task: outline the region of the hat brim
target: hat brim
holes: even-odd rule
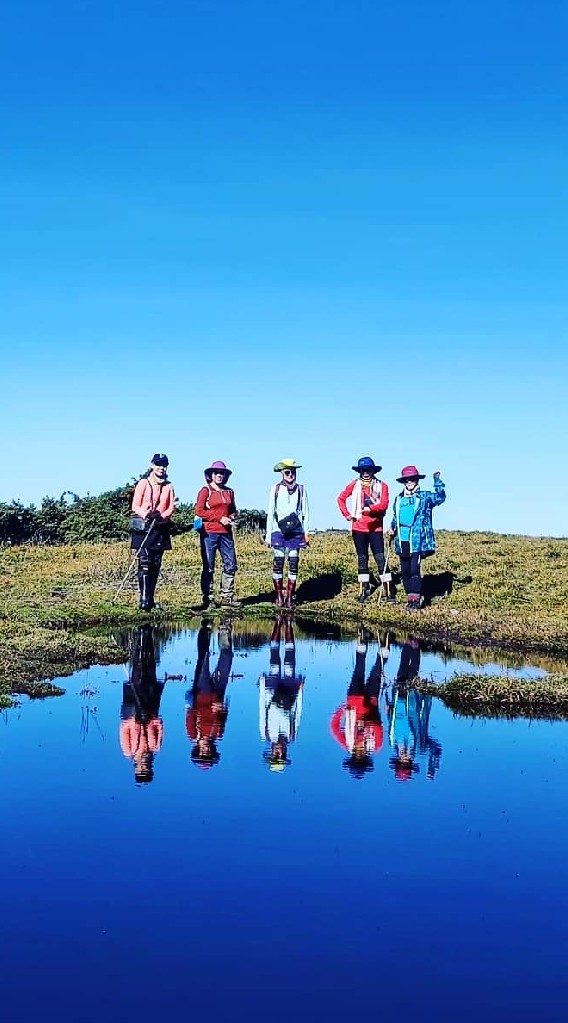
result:
[[[415,475],[409,475],[405,477],[398,477],[396,481],[402,484],[410,480],[418,479],[420,480],[425,478],[425,474],[417,474]]]
[[[368,466],[362,467],[356,466],[352,466],[352,470],[360,474],[364,472],[378,472],[382,470],[382,466],[372,465],[374,466]]]
[[[204,470],[204,475],[223,472],[227,480],[232,474],[232,470],[228,469],[229,468],[222,469],[218,467],[209,467]]]
[[[289,465],[278,462],[274,467],[274,472],[282,472],[286,470],[297,470],[303,467],[300,465]]]

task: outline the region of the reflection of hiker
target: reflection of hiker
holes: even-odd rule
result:
[[[417,611],[420,607],[421,583],[421,573],[420,566],[422,558],[434,553],[436,547],[432,522],[432,509],[445,501],[446,496],[444,484],[441,480],[439,471],[434,473],[434,491],[421,491],[418,480],[425,479],[424,474],[420,474],[414,465],[403,467],[400,477],[396,480],[404,485],[404,489],[394,499],[393,514],[389,536],[395,536],[395,549],[400,559],[402,580],[408,600],[408,610]]]
[[[376,660],[365,682],[366,660],[368,645],[368,630],[362,630],[356,648],[355,665],[345,704],[337,709],[331,719],[330,727],[333,736],[350,755],[344,760],[343,765],[354,778],[361,778],[374,768],[372,755],[381,749],[383,741],[383,730],[379,710],[379,698],[383,669],[384,653],[379,646]]]
[[[354,471],[359,473],[359,478],[349,483],[336,499],[342,515],[351,523],[352,535],[357,556],[359,591],[359,602],[365,601],[378,584],[378,580],[372,578],[369,572],[369,547],[372,551],[380,576],[383,572],[385,565],[383,529],[383,518],[389,502],[388,486],[374,475],[381,470],[381,466],[376,466],[372,458],[366,456],[359,459],[357,465],[352,467]],[[351,512],[347,505],[347,499],[351,499]]]
[[[173,488],[167,479],[168,457],[164,454],[154,454],[148,473],[138,481],[135,488],[132,503],[131,546],[133,551],[138,552],[138,578],[140,594],[140,610],[151,610],[154,606],[155,589],[160,570],[163,552],[171,549],[170,528],[170,519],[174,510],[175,497]]]
[[[420,769],[416,760],[417,756],[427,758],[427,779],[433,779],[439,767],[442,749],[440,744],[428,734],[432,697],[423,695],[409,685],[418,675],[420,664],[420,648],[417,640],[410,636],[403,646],[401,653],[401,660],[392,695],[386,695],[386,704],[389,727],[389,741],[393,754],[388,762],[394,771],[395,777],[402,781],[410,780]]]
[[[396,679],[396,684],[408,684],[418,676],[420,667],[421,653],[418,640],[414,636],[409,636],[403,645],[401,652],[401,656]]]
[[[195,742],[191,754],[192,761],[205,769],[217,763],[221,759],[215,743],[223,737],[228,713],[228,703],[224,698],[231,671],[233,655],[231,622],[221,623],[218,633],[219,655],[215,669],[211,671],[210,658],[211,623],[204,619],[199,630],[197,640],[197,661],[193,685],[186,695],[186,729],[188,737]]]
[[[281,481],[271,487],[268,498],[267,511],[266,544],[273,549],[273,581],[276,597],[275,602],[278,607],[292,608],[297,582],[299,553],[309,542],[309,520],[308,499],[305,487],[296,481],[297,469],[301,467],[292,459],[283,459],[274,466],[274,471],[282,474]],[[283,575],[286,556],[288,556],[288,579],[285,599],[283,592]]]
[[[123,754],[133,761],[136,783],[150,783],[154,776],[153,764],[155,755],[160,749],[163,741],[163,723],[159,715],[159,710],[164,684],[157,681],[156,672],[156,660],[152,627],[147,625],[136,628],[133,632],[132,645],[132,668],[130,681],[123,686],[123,700],[121,710],[120,743]]]
[[[288,744],[295,741],[299,727],[302,710],[304,677],[296,673],[296,654],[293,627],[290,619],[286,618],[284,626],[284,662],[282,666],[280,648],[283,622],[281,617],[276,617],[270,640],[270,671],[268,675],[264,673],[259,678],[259,726],[261,738],[271,745],[265,752],[264,757],[271,770],[280,771],[290,762],[288,755]]]
[[[216,461],[204,471],[206,486],[202,487],[197,496],[194,515],[201,518],[203,523],[200,534],[202,564],[201,585],[203,603],[202,608],[207,609],[214,600],[213,584],[216,552],[219,551],[223,567],[221,577],[221,602],[224,606],[240,607],[240,602],[235,599],[235,576],[237,569],[237,564],[233,534],[233,525],[237,514],[234,491],[227,484],[231,472],[222,461]]]

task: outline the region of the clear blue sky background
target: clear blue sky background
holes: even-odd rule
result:
[[[179,497],[193,500],[206,464],[220,457],[230,465],[240,506],[264,507],[274,461],[289,456],[303,463],[316,528],[343,524],[334,502],[359,455],[372,454],[392,487],[402,465],[411,462],[429,475],[439,467],[448,487],[448,502],[436,513],[438,527],[566,535],[568,500],[566,453],[568,178],[566,42],[568,21],[565,2],[412,0],[288,0],[151,0],[6,0],[0,44],[2,123],[0,139],[2,397],[0,423],[5,455],[0,500],[40,501],[44,494],[100,492],[141,473],[153,451],[167,451]]]

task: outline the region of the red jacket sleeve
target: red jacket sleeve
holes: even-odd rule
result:
[[[343,748],[347,749],[343,731],[341,727],[341,721],[345,712],[345,707],[341,705],[334,713],[331,719],[330,726],[330,730],[332,735]]]
[[[198,493],[195,506],[195,515],[207,522],[220,522],[220,510],[213,510],[205,507],[209,497],[209,489],[206,487],[202,487]]]
[[[352,494],[356,481],[357,480],[353,480],[342,490],[337,499],[337,503],[340,511],[344,518],[350,521],[352,516],[347,506],[346,501]],[[388,498],[387,500],[387,507],[388,505]]]

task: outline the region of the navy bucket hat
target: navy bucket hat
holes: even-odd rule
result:
[[[378,472],[382,469],[382,466],[374,464],[374,460],[369,456],[364,456],[359,459],[357,465],[351,467],[352,469],[360,474],[364,472],[369,472],[373,473]]]

